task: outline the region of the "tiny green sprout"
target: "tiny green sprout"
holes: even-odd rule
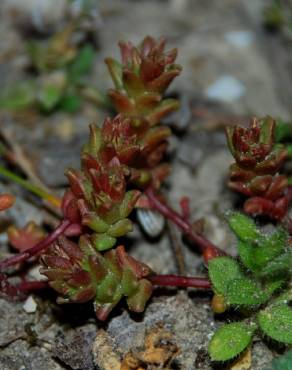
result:
[[[240,213],[231,213],[228,218],[229,225],[237,238],[238,259],[225,256],[212,259],[208,264],[209,276],[215,294],[214,298],[219,297],[224,303],[226,309],[234,308],[245,317],[244,321],[231,323],[223,326],[214,334],[209,346],[209,351],[212,361],[226,361],[240,354],[251,342],[253,334],[257,331],[264,336],[285,344],[292,344],[292,310],[289,305],[292,294],[286,287],[291,275],[292,265],[292,255],[288,243],[288,234],[282,227],[278,227],[273,233],[267,235],[260,231],[253,220]],[[222,313],[215,304],[215,313]],[[281,295],[278,294],[281,288]]]

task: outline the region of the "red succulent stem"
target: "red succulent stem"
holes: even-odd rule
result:
[[[216,246],[210,241],[200,234],[194,231],[191,224],[184,217],[174,210],[164,202],[163,203],[155,193],[152,187],[148,187],[145,191],[150,203],[151,207],[156,210],[166,218],[173,222],[182,232],[189,240],[193,241],[198,248],[200,252],[204,254],[207,258],[207,262],[211,258],[227,254]]]
[[[8,267],[24,261],[42,251],[49,247],[49,246],[63,234],[68,227],[72,225],[71,221],[65,219],[60,222],[60,223],[55,229],[55,230],[42,240],[33,247],[23,252],[13,256],[0,261],[0,271],[2,271],[6,268]]]
[[[189,287],[205,289],[210,289],[211,287],[210,281],[206,278],[200,277],[187,277],[183,276],[173,275],[169,274],[171,275],[154,275],[147,278],[153,285],[162,286],[183,287]]]
[[[0,291],[4,293],[6,295],[12,297],[16,297],[23,298],[26,296],[22,294],[24,293],[25,294],[34,291],[43,289],[47,287],[48,283],[45,281],[23,281],[15,285],[11,284],[8,280],[6,275],[2,273],[0,273]]]
[[[26,293],[38,290],[41,290],[47,287],[48,287],[48,285],[47,281],[24,281],[26,282],[22,282],[16,285],[17,290],[21,292],[25,292]]]

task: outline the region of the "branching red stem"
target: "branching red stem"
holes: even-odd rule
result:
[[[0,262],[0,271],[2,271],[6,268],[8,267],[24,261],[40,252],[44,250],[48,247],[63,234],[68,227],[71,226],[71,222],[66,219],[60,222],[60,223],[52,233],[51,233],[45,238],[38,243],[33,247],[23,252],[11,257],[9,257],[1,261]]]
[[[6,274],[0,273],[0,291],[4,293],[6,295],[10,297],[12,297],[25,298],[25,294],[38,290],[40,290],[48,286],[48,283],[45,281],[23,281],[15,285],[11,284],[7,278]]]
[[[22,282],[16,285],[17,290],[21,292],[25,292],[25,293],[43,289],[47,287],[48,287],[48,283],[45,281],[24,281],[26,282]]]
[[[154,275],[147,278],[155,285],[160,286],[186,287],[189,287],[205,289],[209,289],[211,288],[211,284],[207,278],[199,277],[189,277],[174,275]]]
[[[152,187],[148,187],[145,192],[149,200],[151,206],[160,213],[166,218],[173,222],[182,232],[186,236],[196,244],[202,254],[207,251],[213,253],[213,257],[227,254],[216,246],[210,241],[201,235],[197,233],[193,230],[192,225],[182,216],[177,212],[171,208],[165,203],[161,201],[154,191]]]

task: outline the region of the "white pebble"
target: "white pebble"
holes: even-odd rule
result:
[[[250,46],[253,41],[254,36],[252,32],[250,31],[244,30],[240,30],[238,31],[234,31],[226,32],[224,35],[225,40],[232,45],[239,48],[246,48]]]
[[[42,281],[47,281],[48,279],[45,275],[41,274],[40,271],[41,266],[40,265],[36,265],[31,268],[28,273],[31,280]]]
[[[208,87],[205,93],[208,98],[228,103],[232,102],[238,99],[244,95],[246,89],[244,85],[237,79],[232,76],[228,75],[224,75],[219,77],[215,82]]]
[[[29,296],[26,300],[24,304],[23,303],[23,308],[26,313],[35,313],[37,308],[37,304],[36,302],[32,296]]]

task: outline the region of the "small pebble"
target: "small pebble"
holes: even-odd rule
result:
[[[37,304],[36,302],[32,296],[29,296],[26,300],[24,304],[23,303],[23,308],[26,313],[35,313],[37,308]]]
[[[234,31],[226,32],[224,35],[225,40],[230,44],[236,47],[244,49],[245,48],[249,47],[253,41],[254,36],[252,32],[250,31],[244,30],[240,30],[238,31]]]
[[[235,101],[244,95],[246,89],[244,85],[237,79],[232,76],[228,75],[224,75],[219,77],[215,82],[208,87],[205,93],[208,98],[221,101],[226,103],[230,103]]]
[[[36,265],[29,269],[28,273],[31,280],[42,281],[46,281],[48,280],[46,276],[40,273],[40,265]]]

